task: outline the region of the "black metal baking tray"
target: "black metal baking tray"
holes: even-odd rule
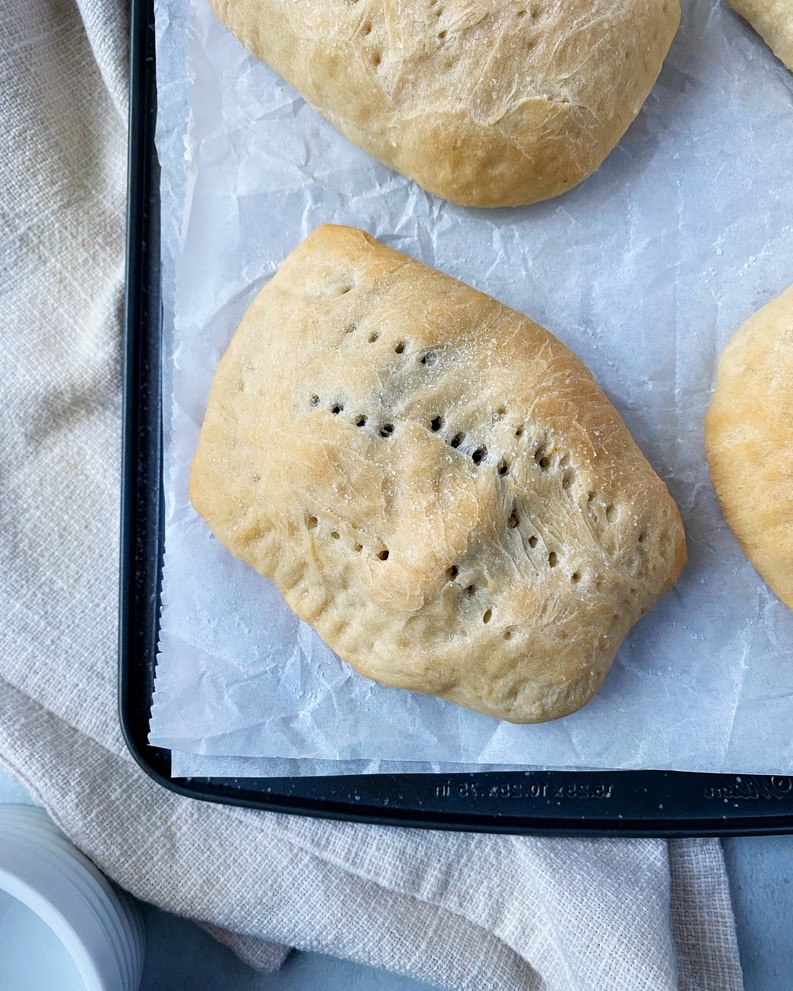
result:
[[[119,700],[121,725],[131,753],[145,771],[166,788],[192,798],[283,812],[404,826],[517,833],[628,836],[739,835],[793,831],[793,776],[744,776],[656,771],[571,772],[543,771],[439,775],[420,774],[302,778],[208,778],[170,779],[170,752],[147,744],[159,624],[159,594],[163,557],[163,509],[161,395],[161,311],[159,252],[159,174],[154,144],[156,105],[153,0],[132,0],[128,231],[122,482]]]

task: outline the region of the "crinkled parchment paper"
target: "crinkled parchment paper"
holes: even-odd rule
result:
[[[684,22],[657,84],[635,124],[596,175],[562,198],[527,208],[474,212],[435,199],[354,148],[216,22],[206,0],[157,0],[159,145],[163,168],[164,283],[166,299],[166,532],[162,627],[150,741],[174,750],[174,774],[260,774],[379,768],[466,765],[676,769],[788,774],[793,766],[793,619],[747,562],[721,516],[703,459],[703,422],[720,349],[746,317],[793,281],[793,77],[740,19],[714,0],[684,0]],[[442,701],[371,683],[339,660],[287,607],[276,589],[226,552],[189,505],[186,478],[213,371],[248,303],[302,238],[323,221],[359,225],[396,248],[462,279],[539,321],[586,361],[682,508],[691,559],[680,582],[630,633],[601,692],[583,711],[541,726],[512,726]]]

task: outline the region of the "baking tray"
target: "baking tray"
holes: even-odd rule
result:
[[[133,0],[132,9],[123,429],[119,649],[119,705],[122,730],[132,755],[149,775],[169,790],[196,799],[289,813],[402,826],[528,834],[643,836],[741,835],[793,832],[793,776],[744,776],[664,771],[546,771],[279,778],[170,778],[170,751],[148,745],[159,623],[163,550],[162,407],[161,374],[162,318],[159,243],[159,172],[154,141],[156,114],[155,57],[153,0]]]

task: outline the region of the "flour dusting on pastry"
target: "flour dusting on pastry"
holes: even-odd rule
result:
[[[343,658],[365,675],[389,685],[433,694],[510,721],[531,722],[560,717],[579,708],[598,690],[628,629],[673,584],[686,558],[678,508],[586,367],[561,342],[531,320],[462,283],[388,248],[357,229],[326,226],[315,231],[292,253],[252,304],[217,370],[191,473],[192,503],[230,551],[276,583],[291,606]]]

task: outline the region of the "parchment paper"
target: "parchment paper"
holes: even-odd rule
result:
[[[383,167],[351,145],[216,22],[206,0],[194,0],[187,14],[180,0],[157,0],[159,151],[163,164],[164,285],[166,296],[166,528],[161,641],[150,742],[175,750],[173,774],[321,773],[336,769],[393,769],[397,760],[408,770],[491,765],[587,768],[654,768],[788,774],[793,764],[793,619],[748,563],[720,514],[703,457],[703,422],[720,350],[743,319],[793,282],[793,77],[739,18],[715,0],[684,0],[683,24],[656,86],[636,122],[597,174],[563,197],[528,208],[478,211],[451,206]],[[188,504],[186,479],[214,368],[251,299],[300,240],[322,221],[361,225],[384,242],[464,280],[536,319],[586,361],[680,505],[687,531],[690,561],[678,585],[631,631],[599,695],[577,715],[542,726],[513,726],[433,698],[375,685],[344,664],[288,609],[277,590],[227,553]]]

